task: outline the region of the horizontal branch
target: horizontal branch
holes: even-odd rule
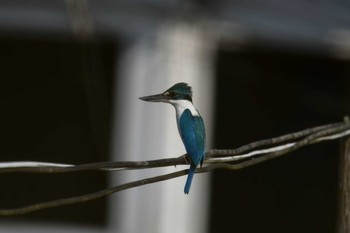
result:
[[[211,150],[206,153],[207,157],[230,156],[238,155],[258,148],[280,144],[288,142],[302,138],[314,133],[325,130],[340,127],[347,125],[342,122],[341,122],[311,128],[296,132],[288,134],[273,138],[258,141],[254,142],[248,144],[235,149],[215,149]]]
[[[132,182],[127,183],[117,186],[105,189],[92,193],[84,195],[67,198],[30,205],[21,208],[5,209],[0,209],[0,216],[20,215],[39,210],[61,206],[80,203],[89,201],[97,199],[123,190],[145,185],[166,180],[182,176],[187,174],[188,170],[183,170],[175,172],[155,177],[147,178]]]
[[[51,163],[47,166],[41,165],[47,162],[17,162],[18,166],[14,166],[14,162],[8,163],[10,166],[6,167],[2,165],[7,163],[0,163],[0,173],[26,172],[35,173],[56,173],[75,172],[96,170],[109,171],[119,171],[129,169],[140,169],[171,166],[183,165],[188,163],[185,156],[181,156],[177,158],[162,159],[143,161],[125,161],[103,162],[93,163],[77,165],[65,164],[59,164]]]
[[[239,160],[241,160],[252,157],[257,155],[278,153],[278,152],[283,154],[291,152],[301,147],[311,144],[317,143],[323,141],[329,140],[333,140],[339,138],[344,137],[350,134],[350,130],[348,126],[344,125],[342,126],[325,129],[309,136],[297,142],[293,142],[273,147],[254,151],[244,154],[239,154],[231,156],[225,150],[221,150],[225,156],[218,158],[216,157],[207,159],[207,163],[229,162],[233,162]]]
[[[188,161],[184,155],[176,158],[161,159],[144,161],[124,161],[102,162],[77,165],[67,164],[60,164],[41,162],[14,162],[0,163],[0,173],[20,172],[41,173],[53,173],[76,172],[93,170],[112,171],[117,171],[135,169],[141,169],[161,167],[181,165],[188,164]],[[206,151],[206,158],[204,163],[211,162],[225,162],[229,161],[225,157],[230,157],[230,161],[234,161],[246,159],[260,154],[264,154],[286,149],[289,142],[297,140],[318,132],[324,132],[323,135],[325,136],[333,132],[344,131],[349,127],[347,124],[341,122],[312,128],[292,133],[269,139],[262,140],[251,143],[235,149],[214,149]],[[271,147],[267,149],[253,150],[262,147],[267,147]],[[250,151],[247,155],[243,153]],[[281,145],[283,143],[287,143],[287,144]],[[216,160],[213,158],[219,158]]]
[[[196,172],[200,173],[209,172],[216,169],[225,169],[236,170],[241,169],[261,163],[268,160],[282,156],[305,146],[327,140],[333,140],[350,134],[350,125],[348,119],[345,122],[326,125],[312,128],[270,139],[254,142],[238,148],[225,150],[210,150],[205,153],[207,157],[202,168],[198,168]],[[185,155],[176,158],[162,159],[157,160],[141,161],[104,162],[78,165],[62,164],[46,164],[42,162],[33,163],[19,162],[18,163],[25,166],[14,166],[13,162],[11,166],[5,167],[4,163],[0,163],[0,172],[26,172],[47,173],[74,172],[90,170],[101,170],[103,171],[133,169],[140,169],[170,166],[187,164],[187,160]],[[43,209],[89,201],[106,196],[119,191],[166,180],[182,176],[187,174],[188,169],[139,180],[123,184],[96,192],[84,195],[35,204],[19,208],[9,209],[0,209],[0,216],[17,215],[23,214]],[[263,147],[262,149],[254,150]]]

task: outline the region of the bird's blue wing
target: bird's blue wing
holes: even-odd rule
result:
[[[199,116],[193,116],[190,110],[186,109],[183,113],[180,118],[180,126],[181,136],[186,149],[187,153],[190,157],[191,161],[194,165],[198,165],[198,164],[203,162],[204,155],[205,151],[205,129],[203,119]]]

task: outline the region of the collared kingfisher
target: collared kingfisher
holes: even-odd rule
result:
[[[178,130],[186,150],[188,156],[190,160],[190,166],[184,190],[185,194],[189,193],[192,181],[196,168],[199,164],[202,166],[205,153],[205,129],[203,120],[199,113],[193,105],[192,100],[192,88],[186,83],[182,82],[174,85],[161,94],[154,95],[142,97],[138,98],[145,101],[170,103],[175,107]]]

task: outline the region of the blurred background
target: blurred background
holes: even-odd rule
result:
[[[341,120],[349,112],[350,36],[350,3],[342,0],[333,1],[221,0],[217,1],[203,0],[98,0],[0,0],[0,161],[38,161],[79,164],[103,161],[147,160],[179,156],[186,153],[177,132],[174,110],[171,106],[141,102],[138,97],[162,92],[177,82],[187,81],[194,88],[194,103],[205,120],[208,138],[207,148],[234,148],[250,142]],[[338,163],[339,143],[335,141],[310,146],[278,159],[239,171],[216,171],[210,174],[199,174],[195,176],[190,195],[183,195],[184,177],[128,190],[91,202],[40,211],[22,216],[0,218],[0,232],[255,232],[259,231],[280,232],[335,232],[337,217]],[[93,172],[58,174],[1,174],[0,208],[10,208],[93,192],[122,183],[179,170],[185,167],[109,173]]]

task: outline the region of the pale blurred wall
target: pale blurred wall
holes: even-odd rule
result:
[[[170,28],[165,27],[159,31],[155,41],[141,40],[126,52],[125,59],[120,65],[122,76],[117,93],[118,104],[117,111],[121,116],[116,127],[115,159],[130,160],[149,160],[158,158],[179,156],[185,153],[176,125],[175,112],[171,105],[146,103],[138,100],[139,96],[161,92],[177,82],[184,81],[193,86],[194,92],[194,103],[205,119],[209,149],[211,140],[213,108],[213,86],[211,52],[211,42],[203,36],[203,31],[185,24],[175,24]],[[119,232],[206,232],[208,228],[209,192],[210,178],[209,174],[196,175],[190,195],[183,195],[183,188],[186,177],[179,178],[126,191],[112,197],[110,206],[119,206],[119,208],[112,208],[111,222]],[[185,167],[178,166],[161,169],[153,169],[149,171],[134,171],[115,175],[116,183],[140,179],[176,171]]]

